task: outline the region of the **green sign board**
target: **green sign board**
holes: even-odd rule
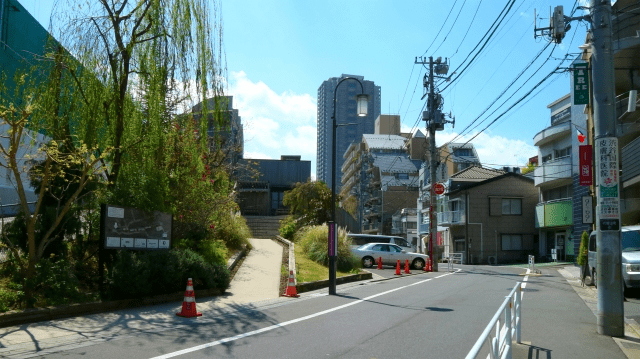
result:
[[[574,68],[573,72],[574,78],[574,105],[583,105],[589,103],[589,88],[588,67],[588,63],[578,63],[574,64]]]

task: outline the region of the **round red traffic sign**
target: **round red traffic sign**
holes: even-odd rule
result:
[[[445,187],[443,184],[439,183],[435,183],[434,188],[434,193],[437,195],[442,195],[445,191]]]

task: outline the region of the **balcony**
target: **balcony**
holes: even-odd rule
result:
[[[557,125],[551,126],[541,131],[535,135],[533,141],[535,146],[539,147],[545,144],[553,141],[560,138],[570,135],[571,131],[571,122],[568,121]]]
[[[549,161],[536,168],[534,172],[534,183],[536,187],[543,185],[548,185],[555,184],[567,179],[571,179],[571,167],[572,163],[571,156],[567,156],[555,160]]]
[[[536,206],[535,213],[535,228],[545,228],[554,227],[569,226],[573,224],[572,215],[572,199],[564,199],[540,203]]]
[[[438,225],[460,225],[464,224],[465,220],[465,215],[463,211],[449,211],[447,212],[443,212],[437,213]]]

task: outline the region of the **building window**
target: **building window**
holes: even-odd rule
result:
[[[522,250],[522,235],[518,234],[503,234],[501,237],[502,249],[503,251],[518,250]]]
[[[571,154],[571,146],[558,150],[554,150],[555,158],[557,159],[570,156]]]
[[[470,148],[458,148],[454,150],[454,155],[457,156],[473,156],[472,152]]]
[[[552,154],[548,154],[548,155],[542,157],[542,163],[545,163],[552,160]]]
[[[516,198],[518,199],[508,198],[503,198],[502,201],[502,215],[522,215],[522,199]]]
[[[408,173],[397,173],[396,175],[396,179],[403,180],[403,179],[408,181],[409,177]]]

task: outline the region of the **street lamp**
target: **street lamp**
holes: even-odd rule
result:
[[[356,96],[357,116],[362,117],[367,116],[368,112],[368,95],[364,94],[364,90],[362,82],[356,78],[350,77],[343,77],[337,84],[334,90],[332,124],[332,173],[331,196],[331,207],[332,205],[331,219],[328,230],[328,246],[329,268],[329,295],[336,295],[336,289],[337,253],[338,244],[337,227],[335,218],[336,216],[336,202],[335,197],[336,175],[336,130],[338,126],[336,122],[336,111],[337,91],[340,84],[347,80],[356,80],[360,85],[362,94]],[[352,124],[344,124],[343,126]]]

